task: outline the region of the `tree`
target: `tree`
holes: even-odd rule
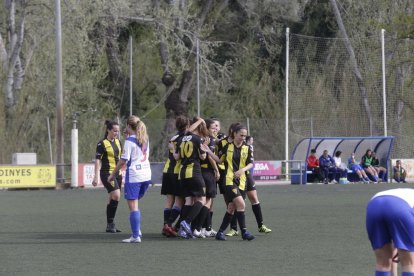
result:
[[[21,90],[25,72],[25,64],[23,64],[24,59],[22,58],[21,54],[24,36],[26,15],[27,1],[21,0],[22,1],[8,0],[5,3],[5,9],[8,15],[7,24],[7,28],[8,32],[6,36],[10,39],[5,43],[0,32],[0,61],[1,61],[6,74],[5,87],[5,103],[6,111],[9,111],[12,107],[16,105],[17,97],[18,92]]]

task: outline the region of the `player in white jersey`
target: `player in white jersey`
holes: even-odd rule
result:
[[[126,169],[124,195],[130,210],[130,220],[132,236],[129,238],[122,241],[126,243],[136,243],[141,242],[140,231],[140,219],[141,215],[138,206],[138,200],[143,197],[151,182],[151,173],[150,164],[148,159],[149,153],[149,141],[145,124],[136,116],[130,116],[127,121],[126,130],[128,134],[128,138],[125,142],[121,158],[113,172],[109,177],[108,181],[112,180],[116,172],[118,172],[123,165],[127,165]]]
[[[404,188],[383,191],[376,194],[369,202],[367,206],[366,221],[366,227],[369,239],[375,254],[376,259],[375,276],[386,276],[393,275],[390,271],[396,272],[396,265],[393,265],[393,259],[398,258],[400,262],[403,276],[414,276],[414,189]],[[394,253],[398,251],[398,257]]]

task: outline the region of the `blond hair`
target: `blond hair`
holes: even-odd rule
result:
[[[140,119],[139,117],[132,115],[128,117],[127,121],[127,125],[129,125],[136,135],[138,144],[140,144],[143,150],[147,148],[148,138],[148,136],[146,126]]]

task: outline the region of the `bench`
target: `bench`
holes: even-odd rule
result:
[[[359,180],[359,179],[358,175],[351,170],[349,169],[347,169],[347,177],[348,181],[353,182],[358,182]],[[306,171],[307,177],[307,182],[310,183],[314,182],[314,175],[312,171],[308,170]],[[331,172],[328,174],[332,175],[332,172]],[[336,181],[339,181],[339,179],[336,179]]]
[[[347,169],[347,177],[348,181],[353,182],[359,182],[360,180],[358,174],[349,169]],[[310,183],[314,182],[313,179],[315,178],[309,178],[309,176],[313,176],[313,172],[308,170],[306,172],[307,178],[307,182]],[[369,175],[368,176],[372,182],[373,181],[375,180]],[[382,171],[379,175],[380,180],[382,176]],[[386,172],[386,180],[387,178],[388,172],[387,174]],[[329,174],[331,175],[332,173],[330,172]],[[339,180],[337,179],[336,179],[337,181]]]

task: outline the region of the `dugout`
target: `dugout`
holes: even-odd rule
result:
[[[394,136],[372,136],[370,137],[315,137],[305,138],[298,142],[293,151],[291,158],[291,160],[303,160],[303,163],[292,163],[291,169],[292,175],[291,180],[291,184],[300,184],[300,175],[302,171],[302,184],[307,184],[306,162],[307,158],[310,153],[311,149],[315,149],[317,157],[321,156],[324,150],[328,150],[329,154],[333,157],[335,152],[339,150],[342,151],[341,157],[343,162],[347,165],[348,159],[353,151],[354,152],[357,160],[360,161],[362,157],[366,152],[367,148],[375,151],[376,155],[380,162],[380,165],[386,168],[389,173],[388,163],[394,139]]]

